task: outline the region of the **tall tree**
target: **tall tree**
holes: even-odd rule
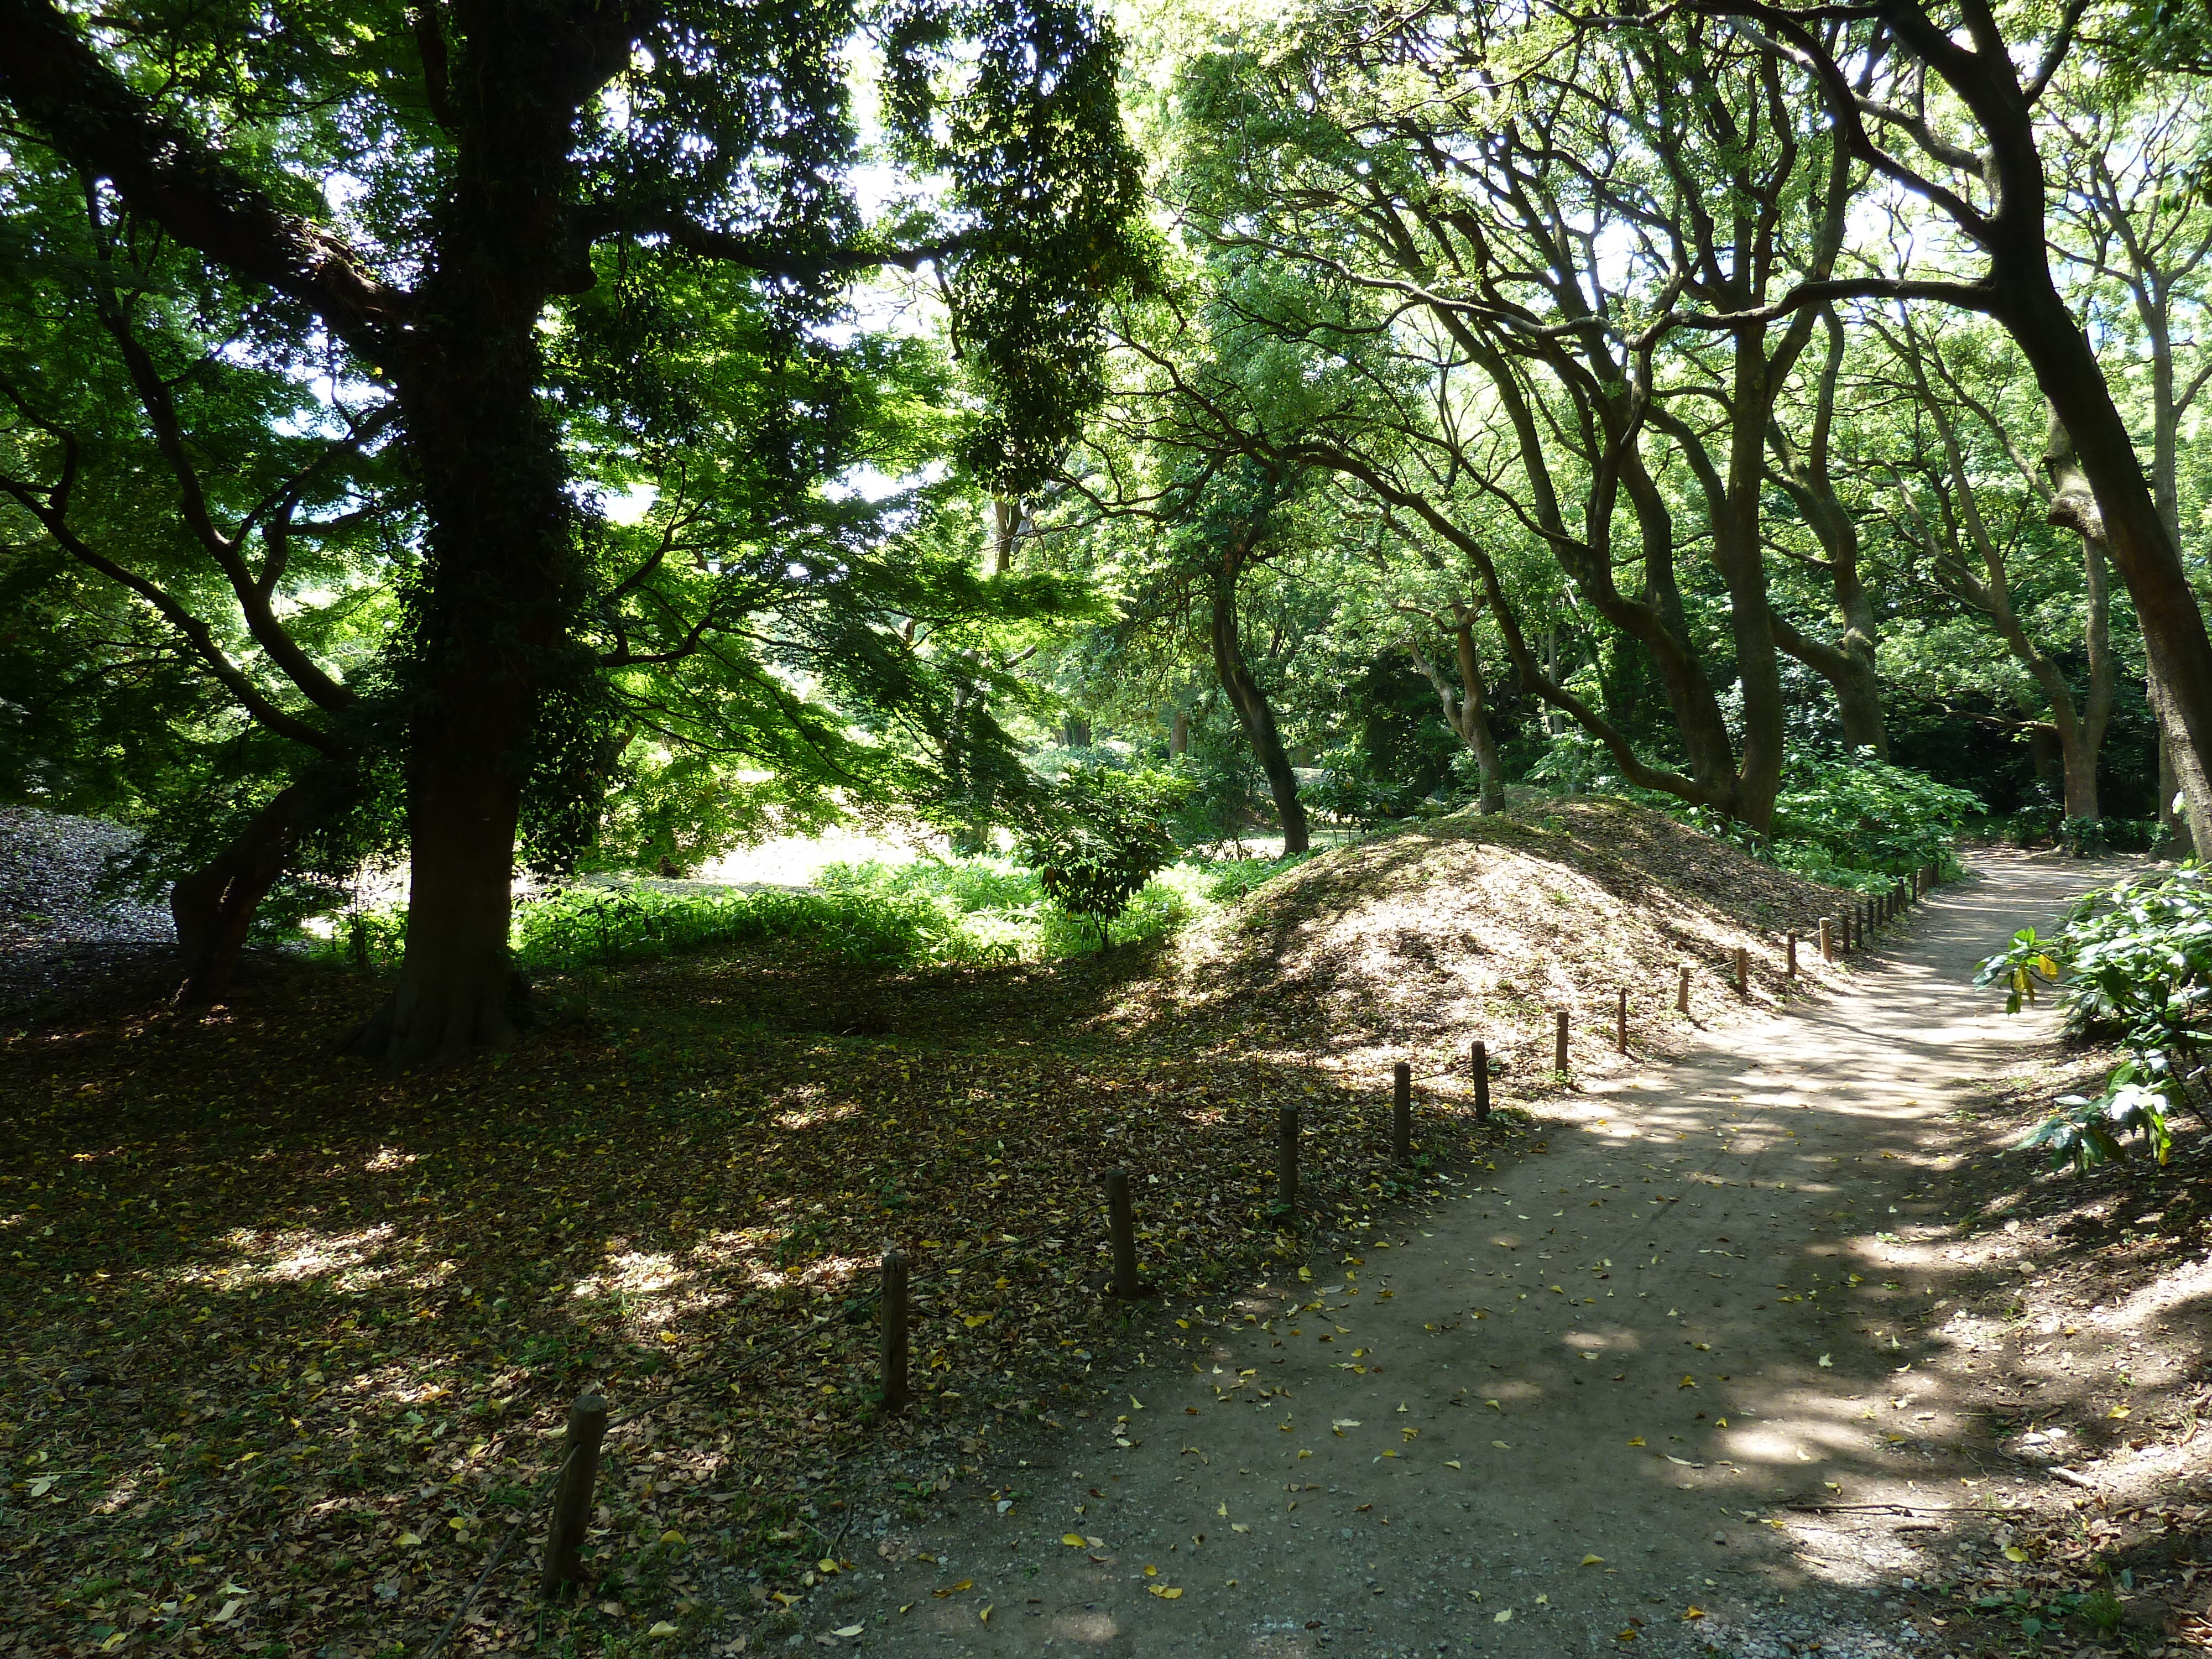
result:
[[[2037,112],[2056,75],[2081,45],[2087,0],[2052,9],[2000,11],[1983,0],[1933,8],[1917,0],[1879,0],[1847,10],[1750,0],[1692,0],[1698,11],[1741,20],[1771,51],[1800,68],[1824,104],[1839,145],[1886,184],[1920,202],[1979,256],[1979,270],[1913,268],[1911,252],[1941,238],[1915,238],[1887,270],[1805,281],[1765,307],[1685,319],[1697,325],[1732,331],[1799,308],[1849,298],[1928,301],[1981,312],[1997,320],[2019,344],[2094,495],[2108,548],[2141,618],[2150,675],[2176,736],[2173,761],[2194,830],[2212,823],[2212,636],[2094,345],[2055,283],[2050,249],[2050,185]],[[2130,65],[2106,64],[2107,72],[2134,73]]]
[[[341,380],[385,391],[422,519],[422,555],[396,656],[411,881],[407,955],[393,995],[364,1045],[394,1064],[444,1060],[507,1040],[513,1031],[507,938],[517,836],[533,791],[556,798],[586,772],[560,751],[595,740],[596,655],[579,635],[591,591],[585,550],[593,530],[553,401],[543,325],[549,303],[593,288],[609,256],[725,265],[745,274],[798,334],[828,319],[850,276],[889,265],[936,268],[991,405],[964,438],[967,462],[1006,495],[1027,489],[1097,392],[1098,307],[1132,267],[1136,165],[1118,127],[1112,34],[1072,0],[996,0],[893,8],[880,19],[888,154],[942,184],[934,207],[864,224],[849,179],[862,154],[850,112],[847,56],[864,19],[848,0],[771,8],[686,3],[619,9],[558,0],[490,7],[474,0],[349,12],[219,5],[135,18],[128,27],[43,0],[0,0],[0,93],[20,133],[100,182],[130,218],[195,252],[210,273],[261,289],[341,351]]]

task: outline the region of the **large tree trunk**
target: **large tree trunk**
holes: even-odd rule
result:
[[[286,866],[308,820],[306,786],[295,782],[279,791],[212,861],[174,883],[168,897],[184,971],[174,1000],[181,1007],[198,1009],[215,1005],[228,991],[259,903]]]
[[[1243,649],[1237,602],[1237,589],[1242,559],[1239,550],[1225,550],[1212,578],[1209,628],[1210,641],[1216,670],[1270,787],[1282,832],[1285,854],[1309,851],[1310,836],[1305,811],[1298,796],[1296,778],[1280,738],[1272,708],[1252,677]]]
[[[2195,593],[2162,523],[2133,444],[2087,338],[2051,283],[2039,245],[2032,271],[2005,284],[1998,313],[2027,357],[2055,415],[2070,436],[2079,469],[2094,492],[2107,548],[2131,595],[2142,627],[2150,676],[2158,683],[2173,725],[2173,766],[2192,830],[2212,822],[2212,776],[2206,769],[2212,754],[2212,644]]]
[[[543,399],[540,321],[549,293],[580,290],[592,280],[560,216],[568,190],[573,100],[548,88],[595,86],[628,55],[623,30],[611,27],[594,38],[593,49],[618,54],[605,63],[578,56],[578,37],[514,27],[499,50],[474,49],[460,57],[453,100],[459,119],[453,195],[440,229],[438,264],[421,284],[420,321],[391,364],[429,527],[426,573],[416,599],[405,684],[410,700],[407,790],[411,872],[407,947],[392,1000],[355,1043],[393,1066],[441,1063],[512,1041],[519,1014],[508,939],[516,837],[541,708],[565,687],[578,696],[597,665],[571,656],[570,627],[584,588],[566,466]]]

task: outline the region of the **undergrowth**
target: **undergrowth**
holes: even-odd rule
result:
[[[769,941],[803,943],[830,958],[878,968],[1054,960],[1097,948],[1096,921],[1073,916],[1047,898],[1036,872],[1003,857],[983,856],[893,866],[873,862],[830,865],[812,889],[674,894],[644,885],[569,887],[516,904],[510,945],[524,969],[562,971],[649,960]],[[1111,943],[1117,945],[1163,939],[1199,915],[1241,897],[1305,856],[1278,860],[1188,860],[1170,866],[1146,885],[1111,925]],[[393,969],[404,953],[407,910],[402,906],[354,909],[319,920],[307,935],[312,957],[366,972]]]

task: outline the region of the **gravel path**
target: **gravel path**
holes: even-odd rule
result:
[[[94,889],[107,860],[133,845],[134,833],[108,821],[48,813],[26,808],[0,808],[0,1016],[58,1007],[80,1000],[99,986],[119,976],[135,982],[163,962],[174,944],[173,928],[165,909],[130,901],[111,905],[100,903]]]
[[[1973,1082],[2049,1032],[2051,1011],[2012,1019],[1970,982],[1972,963],[2021,925],[2051,921],[2087,878],[2080,869],[2002,856],[1923,907],[1856,965],[1857,988],[1731,1029],[1721,1047],[1587,1091],[1549,1137],[1549,1150],[1465,1188],[1387,1243],[1245,1295],[1226,1329],[1178,1305],[1127,1369],[1103,1376],[1099,1413],[1024,1446],[998,1446],[938,1522],[888,1539],[796,1607],[797,1630],[745,1650],[855,1646],[886,1655],[1535,1656],[1610,1651],[1889,1659],[1952,1651],[1950,1637],[1911,1623],[1910,1585],[1964,1523],[1925,1519],[1972,1504],[1976,1428],[1938,1369],[1899,1376],[1929,1350],[1906,1262],[1951,1236],[1929,1170]],[[1906,1507],[1811,1511],[1817,1504]]]

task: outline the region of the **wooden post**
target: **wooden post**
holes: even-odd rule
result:
[[[1570,1016],[1567,1011],[1560,1010],[1556,1012],[1555,1036],[1555,1071],[1563,1076],[1569,1073],[1570,1029]]]
[[[1825,916],[1820,918],[1819,927],[1820,955],[1824,963],[1832,963],[1835,959],[1835,945],[1832,918]]]
[[[1690,1011],[1690,971],[1686,964],[1679,965],[1676,1005],[1678,1012],[1686,1015]]]
[[[1411,1160],[1411,1073],[1409,1062],[1400,1061],[1394,1067],[1392,1128],[1393,1150],[1396,1160],[1402,1164]]]
[[[1798,972],[1797,950],[1799,936],[1793,931],[1786,934],[1786,963],[1785,978],[1793,981]]]
[[[1734,956],[1734,970],[1736,993],[1740,998],[1747,995],[1747,950],[1744,947],[1736,947]]]
[[[1616,1039],[1617,1051],[1625,1054],[1628,1050],[1628,1029],[1629,1012],[1628,994],[1625,987],[1618,988],[1617,996]]]
[[[901,1250],[886,1251],[881,1264],[881,1326],[882,1412],[888,1416],[902,1415],[908,1403],[908,1258]]]
[[[1278,1206],[1285,1213],[1296,1211],[1298,1195],[1298,1158],[1299,1109],[1286,1104],[1279,1109],[1277,1163]]]
[[[1106,1172],[1109,1240],[1113,1279],[1109,1292],[1119,1298],[1132,1299],[1142,1295],[1138,1276],[1129,1182],[1126,1170],[1117,1168]]]
[[[547,1600],[557,1597],[569,1584],[580,1583],[584,1577],[580,1553],[592,1510],[592,1498],[602,1443],[608,1422],[608,1407],[602,1396],[587,1393],[573,1404],[563,1442],[563,1461],[549,1532],[540,1592]]]
[[[1480,1039],[1472,1042],[1471,1064],[1474,1085],[1475,1110],[1478,1122],[1486,1122],[1490,1114],[1489,1069],[1486,1042]]]

